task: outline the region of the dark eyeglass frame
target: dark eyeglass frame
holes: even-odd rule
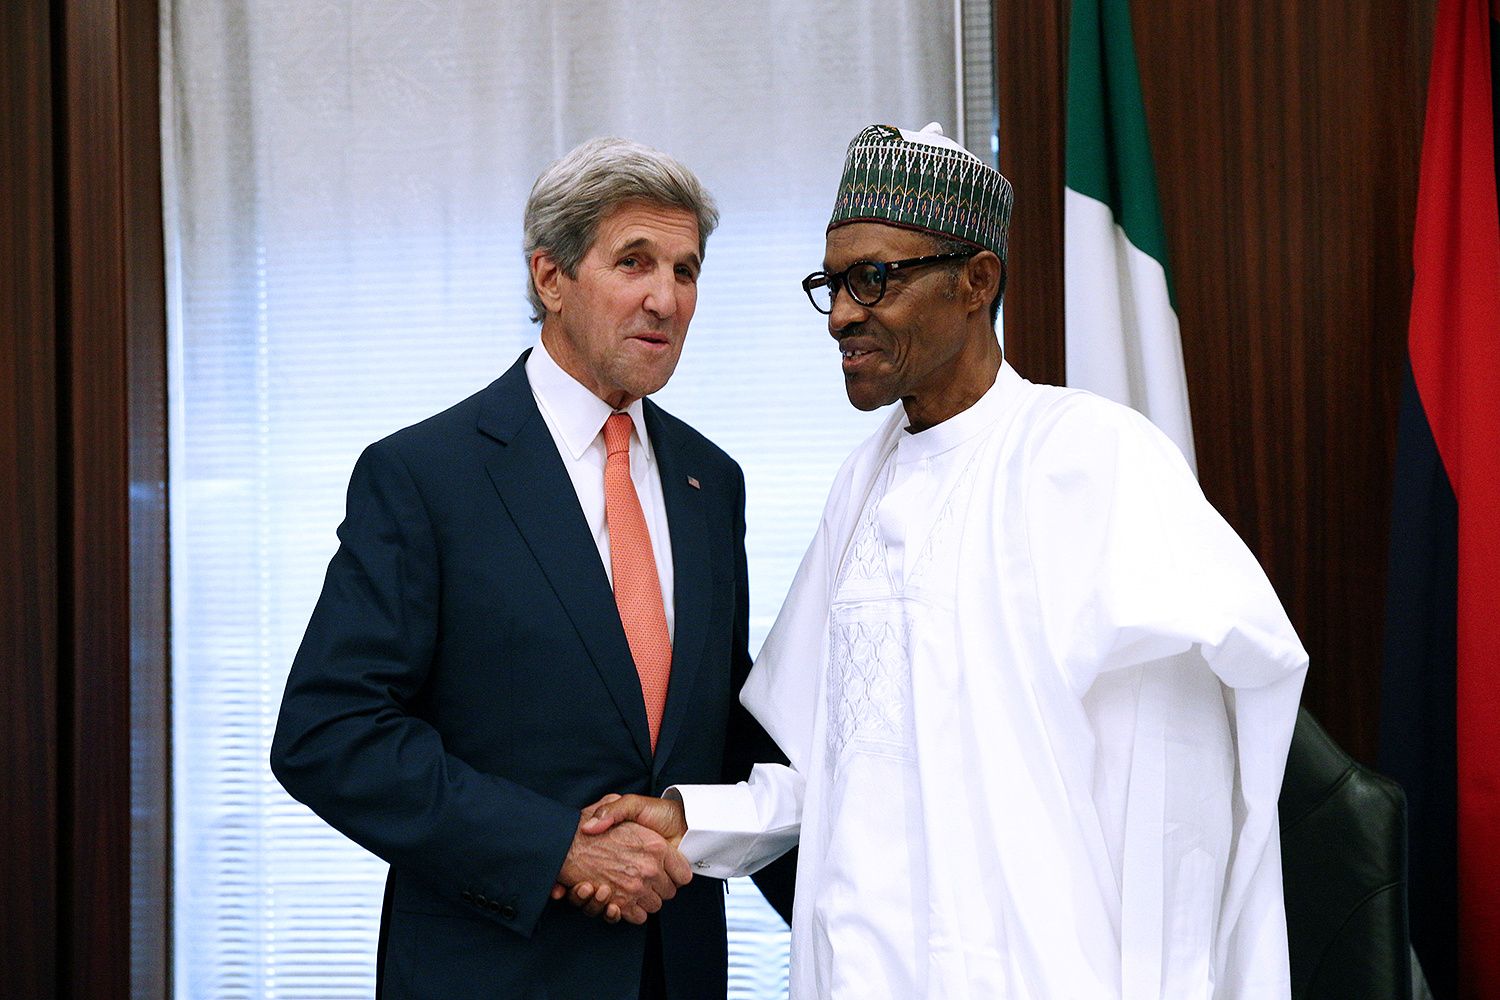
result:
[[[839,289],[841,285],[854,301],[866,307],[872,307],[881,301],[887,289],[887,280],[890,273],[944,262],[971,258],[982,251],[977,248],[971,250],[924,256],[894,261],[882,262],[864,260],[856,261],[841,271],[832,273],[823,271],[814,272],[802,280],[802,287],[810,302],[817,311],[826,315],[830,314]],[[875,279],[878,284],[878,292],[868,300],[857,294],[847,280],[849,273],[860,268],[873,268]],[[829,287],[829,304],[827,308],[820,306],[814,295],[815,289]]]

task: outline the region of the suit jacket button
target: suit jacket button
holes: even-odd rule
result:
[[[472,901],[477,905],[481,907],[485,907],[488,906],[490,901],[482,894],[475,894]]]
[[[477,900],[475,896],[471,891],[465,890],[461,892],[461,899],[466,902],[473,903]]]
[[[501,909],[501,904],[497,901],[485,899],[484,904],[491,912],[499,912]]]
[[[499,908],[499,915],[506,920],[514,920],[518,914],[516,907],[510,904],[505,904]]]

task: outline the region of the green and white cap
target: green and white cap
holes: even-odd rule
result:
[[[872,125],[862,130],[849,145],[829,230],[854,222],[878,222],[960,240],[994,252],[1004,262],[1013,196],[1010,183],[1002,174],[944,135],[941,126],[934,122],[915,132],[887,125]]]

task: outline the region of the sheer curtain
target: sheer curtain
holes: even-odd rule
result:
[[[724,224],[710,241],[697,313],[681,367],[659,400],[733,453],[747,470],[754,649],[772,621],[839,461],[879,418],[849,408],[823,320],[803,299],[798,280],[817,266],[845,142],[867,122],[957,124],[961,99],[970,147],[993,158],[986,2],[960,6],[949,0],[702,3],[286,0],[167,0],[163,5],[165,183],[171,334],[176,992],[182,998],[370,996],[384,865],[335,833],[281,791],[265,765],[282,685],[333,550],[347,477],[361,446],[464,397],[497,377],[536,336],[525,306],[520,217],[530,183],[547,163],[590,135],[621,134],[667,149],[696,170],[719,199]],[[732,996],[784,995],[785,928],[746,881],[731,887]],[[964,38],[979,39],[982,69],[956,72]]]

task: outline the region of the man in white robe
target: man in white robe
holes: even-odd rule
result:
[[[1289,994],[1276,803],[1308,658],[1257,562],[1204,497],[1176,446],[1138,413],[1084,392],[1028,383],[1003,360],[993,323],[1003,289],[1010,188],[1003,177],[931,128],[917,133],[876,125],[851,142],[828,239],[824,268],[803,283],[839,345],[849,399],[861,410],[902,403],[838,471],[817,533],[741,698],[787,754],[791,766],[761,764],[738,786],[679,786],[664,799],[606,798],[585,830],[597,831],[629,818],[659,828],[702,874],[721,877],[751,873],[800,842],[790,966],[792,999],[1286,998]],[[582,886],[574,901],[609,916],[608,891]]]

